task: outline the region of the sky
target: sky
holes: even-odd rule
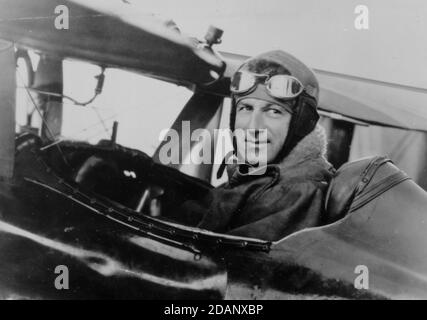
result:
[[[230,51],[250,55],[277,48],[290,52],[314,68],[337,72],[341,72],[373,79],[427,88],[427,22],[427,1],[419,0],[406,1],[402,0],[322,0],[214,0],[210,1],[190,0],[144,0],[132,2],[142,11],[153,12],[166,17],[174,19],[184,32],[202,37],[210,24],[224,29],[223,43],[219,46],[219,50]],[[354,9],[359,5],[365,5],[368,10],[368,30],[356,30],[355,25],[356,14]]]

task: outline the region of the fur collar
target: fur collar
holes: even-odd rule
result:
[[[322,159],[322,160],[326,161],[327,143],[327,139],[325,129],[321,125],[317,124],[314,130],[302,139],[291,151],[278,165],[282,169],[290,167],[308,160]]]

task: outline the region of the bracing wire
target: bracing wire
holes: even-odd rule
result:
[[[53,133],[52,131],[49,126],[49,125],[44,117],[42,112],[32,96],[29,90],[27,88],[26,92],[28,95],[35,109],[39,115],[49,134],[53,139],[54,137]],[[66,165],[71,168],[71,167],[66,158],[59,144],[55,144],[61,157]],[[18,71],[17,73],[20,78],[22,83],[25,83],[24,79],[19,70]]]

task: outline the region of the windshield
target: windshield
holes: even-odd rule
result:
[[[193,93],[186,88],[150,78],[132,72],[115,69],[106,69],[102,93],[92,102],[85,106],[80,106],[68,99],[63,99],[63,111],[61,135],[56,139],[69,140],[80,140],[96,144],[102,139],[110,139],[114,122],[118,121],[117,143],[132,148],[139,149],[152,156],[160,142],[162,130],[169,128]],[[96,76],[100,74],[101,68],[92,64],[66,59],[63,63],[64,95],[80,102],[87,102],[93,97],[97,82]],[[34,107],[32,102],[23,86],[27,84],[27,66],[20,60],[18,64],[17,117],[17,126],[22,128],[27,125],[29,110],[32,115],[31,126],[35,129],[41,127],[41,120],[37,110],[31,111]]]

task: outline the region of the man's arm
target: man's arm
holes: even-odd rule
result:
[[[279,240],[292,233],[302,229],[321,225],[323,214],[323,203],[327,185],[319,182],[307,181],[285,186],[281,185],[277,185],[267,190],[259,197],[253,201],[248,201],[244,207],[235,214],[230,224],[230,229],[228,233],[236,235],[273,241]]]

